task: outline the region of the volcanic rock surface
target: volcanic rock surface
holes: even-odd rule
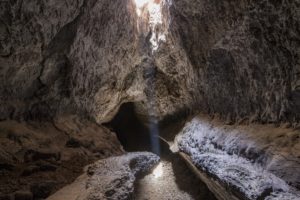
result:
[[[167,34],[167,19],[161,18],[150,27],[149,13],[146,8],[141,17],[137,16],[135,4],[132,0],[102,1],[87,1],[58,0],[54,1],[31,1],[27,4],[20,1],[1,1],[1,17],[7,21],[1,21],[1,61],[1,119],[12,118],[30,120],[51,118],[58,113],[67,112],[84,114],[93,118],[98,122],[106,122],[113,118],[121,104],[127,102],[137,102],[141,114],[155,116],[159,118],[178,111],[191,103],[191,98],[187,88],[192,88],[193,81],[188,78],[194,76],[188,60],[183,50],[173,46],[178,46],[175,41],[169,40],[161,52],[153,53],[153,47],[149,40],[156,33],[152,33],[152,29],[156,29],[163,34]],[[165,1],[160,4],[167,11],[170,2]],[[158,10],[156,14],[164,14]]]
[[[299,189],[300,171],[299,155],[300,141],[300,131],[281,127],[277,128],[272,125],[225,125],[221,120],[211,120],[202,116],[197,116],[185,125],[183,129],[176,138],[172,149],[182,151],[191,157],[191,159],[198,169],[216,179],[220,182],[235,196],[242,199],[300,199]]]
[[[244,177],[253,188],[247,191],[242,182],[238,189],[247,198],[267,196],[280,199],[280,195],[291,187],[299,189],[299,176],[295,175],[299,167],[299,157],[297,152],[299,144],[300,98],[300,0],[221,0],[153,0],[138,9],[134,0],[8,0],[0,1],[0,150],[1,192],[7,194],[21,188],[14,196],[30,196],[41,188],[46,188],[44,193],[36,195],[45,197],[52,185],[60,186],[74,179],[81,167],[98,158],[120,155],[123,151],[114,134],[99,125],[112,120],[122,105],[128,103],[133,103],[138,117],[146,124],[152,120],[157,124],[161,122],[171,122],[179,117],[198,112],[221,117],[223,125],[243,123],[251,129],[232,126],[232,131],[223,131],[215,136],[221,141],[210,138],[210,129],[194,134],[187,133],[185,137],[179,144],[182,151],[189,154],[199,168],[205,168],[210,175],[226,180],[231,179],[228,183],[235,185],[236,178],[208,166],[219,162],[220,154],[225,159],[223,163],[233,160],[240,164],[242,168],[251,168],[247,171],[225,168]],[[69,176],[63,184],[44,183],[36,186],[28,193],[29,184],[36,178],[24,179],[17,183],[19,168],[23,177],[31,177],[48,170],[54,180],[61,176]],[[271,123],[281,127],[284,122],[290,129],[273,128],[263,131],[266,126],[250,125],[254,123],[263,124]],[[225,133],[234,146],[222,144]],[[66,167],[73,165],[77,170],[66,170],[63,166],[66,161]],[[209,147],[199,145],[203,142],[212,144],[212,154]],[[279,188],[272,183],[273,177],[280,182]],[[79,165],[72,161],[80,155]],[[263,183],[262,187],[255,185],[254,180]],[[267,188],[275,188],[272,194]],[[265,170],[266,174],[262,174],[260,169]],[[267,175],[266,180],[260,177]],[[70,175],[62,175],[67,171]],[[61,169],[62,173],[55,174]]]
[[[202,99],[200,105],[202,111],[206,111],[212,114],[217,113],[229,121],[235,121],[244,120],[268,122],[293,121],[299,122],[299,87],[300,53],[299,49],[300,35],[299,29],[300,15],[300,1],[280,1],[266,0],[262,1],[250,0],[235,1],[227,0],[223,1],[213,0],[174,0],[171,8],[172,22],[177,25],[172,25],[171,33],[177,32],[182,44],[193,66],[197,70],[199,83],[198,89]]]
[[[167,116],[186,112],[190,109],[199,110],[213,114],[217,113],[229,121],[244,120],[270,122],[288,121],[292,123],[299,121],[300,106],[299,91],[300,54],[299,23],[300,16],[299,1],[261,1],[245,0],[237,2],[227,0],[223,1],[193,0],[169,0],[159,1],[143,8],[139,16],[133,0],[100,1],[68,0],[39,1],[32,0],[25,3],[21,0],[0,2],[1,27],[1,49],[0,58],[1,68],[0,87],[1,119],[14,118],[29,119],[42,118],[50,118],[61,112],[74,112],[90,116],[100,123],[109,121],[116,113],[121,104],[134,101],[142,116],[153,116],[160,120]]]
[[[122,200],[128,199],[132,196],[134,189],[134,184],[136,177],[141,175],[147,172],[156,165],[159,161],[159,157],[154,154],[146,152],[137,152],[135,153],[128,153],[124,155],[117,157],[113,157],[101,160],[87,167],[85,173],[81,176],[72,184],[62,189],[52,196],[49,197],[48,200],[59,200],[63,199],[68,200],[88,200],[111,199],[117,199]]]
[[[123,154],[124,151],[115,134],[111,132],[107,129],[85,119],[81,119],[75,116],[61,116],[51,123],[47,122],[42,123],[38,122],[29,122],[6,121],[0,122],[0,199],[9,196],[18,196],[22,191],[30,195],[35,199],[45,198],[63,186],[72,182],[81,174],[84,166],[100,159]]]

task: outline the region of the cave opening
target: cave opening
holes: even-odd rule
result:
[[[139,119],[135,111],[134,103],[129,102],[121,105],[118,112],[113,119],[109,122],[104,124],[106,126],[116,133],[119,140],[123,146],[125,151],[129,152],[140,151],[148,151],[153,152],[158,154],[158,152],[154,152],[153,147],[153,143],[152,141],[154,137],[151,132],[152,126],[148,126]]]
[[[165,194],[165,191],[159,188],[164,187],[166,191],[173,191],[175,196],[180,196],[180,199],[206,199],[215,200],[215,197],[209,191],[203,182],[194,178],[194,175],[187,165],[177,154],[172,152],[169,148],[169,145],[165,139],[159,139],[165,136],[164,131],[173,134],[179,130],[179,125],[169,124],[171,125],[162,125],[154,119],[150,117],[146,118],[140,116],[139,112],[135,109],[135,103],[129,102],[121,105],[117,113],[112,120],[104,125],[108,127],[117,134],[119,140],[123,146],[125,151],[129,152],[144,151],[150,151],[160,156],[160,161],[150,174],[143,174],[135,184],[133,199],[144,199],[145,197],[151,199],[159,199],[163,196],[170,195],[170,200],[173,194]],[[178,120],[172,119],[173,123]],[[183,120],[179,120],[181,125]]]

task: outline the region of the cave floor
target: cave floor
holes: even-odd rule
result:
[[[160,163],[162,175],[158,178],[154,172],[150,174],[137,181],[136,185],[136,189],[134,199],[141,200],[156,200],[160,199],[167,200],[167,199],[174,200],[190,200],[194,199],[201,200],[213,200],[216,198],[208,191],[207,187],[192,174],[183,161],[175,155],[167,158],[164,155]]]
[[[184,161],[177,155],[172,153],[169,149],[167,145],[161,145],[161,160],[158,166],[149,174],[140,179],[136,183],[134,197],[133,199],[140,200],[190,200],[194,199],[201,200],[214,200],[216,199],[212,193],[208,189],[205,184],[198,179],[190,170]]]

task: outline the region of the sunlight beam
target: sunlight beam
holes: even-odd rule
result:
[[[140,9],[147,3],[149,3],[149,0],[135,0],[136,7]]]
[[[140,16],[142,11],[143,7],[151,1],[149,0],[134,0],[134,1],[136,5],[136,9],[138,16]]]

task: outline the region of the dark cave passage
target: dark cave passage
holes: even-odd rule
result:
[[[137,181],[135,185],[134,199],[146,199],[153,200],[165,198],[172,199],[176,198],[185,199],[200,199],[215,200],[215,196],[211,193],[203,182],[197,178],[182,159],[176,154],[170,151],[169,146],[166,142],[158,138],[156,134],[161,133],[158,135],[169,137],[168,134],[176,134],[180,129],[182,122],[178,123],[173,123],[167,126],[160,127],[158,124],[151,124],[147,126],[139,119],[135,111],[134,103],[125,103],[120,108],[116,116],[109,123],[103,124],[112,129],[117,135],[117,136],[124,148],[127,152],[142,151],[149,151],[158,154],[161,158],[160,164],[162,173],[161,177],[155,177],[155,173],[153,172]],[[158,148],[153,148],[154,138],[156,138],[159,146],[159,152],[156,152]]]
[[[159,139],[159,137],[163,137],[165,140],[172,141],[174,140],[174,138],[183,127],[187,118],[187,112],[181,111],[179,114],[177,113],[173,116],[165,119],[161,122],[153,122],[156,121],[149,118],[147,121],[141,120],[135,110],[135,106],[133,102],[129,102],[121,105],[118,112],[115,116],[110,122],[103,124],[117,134],[119,140],[127,152],[143,151],[147,151],[155,153],[159,155],[166,151],[165,148],[166,144]]]
[[[142,151],[152,151],[151,144],[151,136],[150,129],[139,120],[135,112],[134,103],[129,102],[129,103],[122,104],[118,112],[114,118],[108,123],[104,124],[106,126],[116,133],[119,140],[127,152]]]

